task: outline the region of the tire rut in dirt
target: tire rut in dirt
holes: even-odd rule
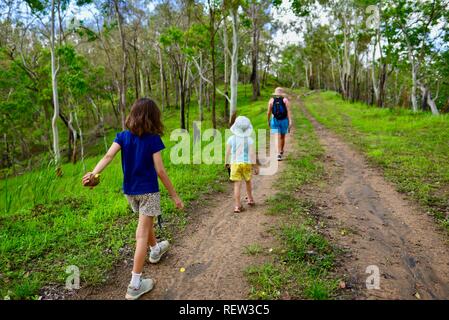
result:
[[[324,214],[329,217],[328,223],[330,236],[338,243],[351,252],[351,257],[343,262],[347,273],[358,290],[359,298],[378,299],[449,299],[449,257],[446,235],[439,230],[435,222],[425,213],[397,192],[391,184],[386,181],[378,170],[369,166],[362,155],[355,151],[335,135],[318,123],[303,107],[304,113],[312,123],[326,152],[326,171],[329,177],[328,187],[314,195],[323,203],[326,209]],[[367,290],[365,284],[367,277],[366,268],[372,265],[378,266],[381,274],[380,290]]]

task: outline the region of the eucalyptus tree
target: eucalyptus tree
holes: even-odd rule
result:
[[[385,2],[384,9],[386,18],[385,25],[385,35],[391,43],[395,45],[394,49],[399,50],[399,54],[405,51],[410,64],[412,83],[411,99],[413,112],[419,111],[418,98],[418,89],[422,90],[422,101],[429,106],[433,114],[438,114],[439,112],[432,95],[430,88],[430,80],[425,78],[426,71],[425,64],[435,56],[439,54],[441,47],[436,38],[442,35],[441,34],[436,37],[431,33],[435,32],[447,34],[449,0],[443,0],[422,1],[414,0],[401,0]]]
[[[61,160],[61,156],[59,142],[59,134],[57,120],[60,115],[60,110],[58,88],[58,80],[59,64],[56,51],[58,44],[60,45],[64,36],[63,31],[63,17],[62,12],[66,10],[70,4],[71,0],[51,0],[50,2],[43,0],[26,0],[27,3],[32,11],[38,18],[42,20],[42,16],[50,15],[49,23],[50,27],[50,32],[49,45],[51,56],[51,71],[53,99],[53,106],[54,110],[52,120],[53,144],[54,161],[57,169],[57,175],[61,174],[60,166]],[[74,4],[81,6],[91,2],[88,0],[77,0]]]
[[[230,98],[229,123],[232,125],[234,122],[237,115],[237,106],[238,84],[238,66],[239,36],[239,9],[241,6],[241,0],[224,0],[224,10],[229,13],[231,18],[232,38],[232,48],[230,54],[231,59],[230,82],[230,89],[231,93]],[[227,16],[226,12],[225,17]]]

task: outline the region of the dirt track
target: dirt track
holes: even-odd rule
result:
[[[306,113],[313,124],[326,153],[325,167],[327,175],[325,180],[314,186],[307,186],[302,194],[317,204],[320,210],[320,220],[325,222],[327,235],[333,243],[346,250],[340,259],[341,271],[347,277],[346,286],[355,289],[347,298],[367,299],[449,299],[449,259],[447,235],[442,233],[431,218],[397,192],[391,184],[385,181],[380,171],[369,166],[363,156],[318,123]],[[274,192],[276,176],[268,177],[258,177],[254,179],[255,198],[258,205],[238,215],[232,213],[233,206],[232,193],[230,186],[226,194],[207,201],[208,205],[193,212],[190,224],[177,238],[171,250],[158,265],[145,264],[144,274],[156,280],[156,288],[142,299],[247,299],[249,288],[243,273],[248,265],[270,259],[267,255],[252,257],[244,254],[244,246],[257,243],[267,249],[277,245],[270,230],[276,223],[276,218],[264,214],[267,208],[263,201]],[[130,266],[118,266],[109,284],[99,289],[81,290],[78,299],[123,299],[130,274]],[[366,268],[373,265],[380,269],[380,290],[367,290],[365,286]],[[179,272],[181,267],[187,270],[183,273]],[[288,148],[293,145],[290,138]],[[282,162],[281,169],[286,165]]]
[[[323,210],[323,217],[328,227],[329,236],[339,245],[347,250],[343,263],[346,275],[350,278],[348,285],[352,285],[357,291],[357,298],[378,299],[449,299],[449,255],[447,235],[441,232],[433,219],[396,191],[392,185],[385,180],[380,171],[369,166],[362,155],[349,146],[305,112],[312,123],[319,137],[320,143],[325,149],[326,159],[327,186],[323,188],[310,188],[307,196],[318,202]],[[365,269],[372,264],[380,268],[380,290],[367,290],[365,282],[369,275]]]

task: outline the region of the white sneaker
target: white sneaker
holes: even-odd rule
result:
[[[125,299],[130,300],[136,300],[146,293],[152,290],[154,286],[154,281],[151,279],[142,279],[140,283],[140,285],[138,289],[135,288],[130,285],[128,286],[126,296],[125,294]]]
[[[154,252],[152,249],[149,256],[149,261],[154,264],[159,262],[161,258],[168,250],[170,246],[169,242],[167,241],[163,241],[159,243],[158,244],[160,250],[158,252]]]

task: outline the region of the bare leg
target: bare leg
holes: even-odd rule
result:
[[[154,230],[154,219],[155,218],[151,217],[152,223],[152,227],[150,229],[148,236],[148,246],[152,246],[152,247],[156,245],[157,241]]]
[[[285,145],[286,135],[280,135],[279,148],[279,152],[282,153],[284,152]]]
[[[248,201],[253,202],[254,200],[252,192],[252,184],[251,182],[253,181],[249,180],[251,181],[246,181],[246,189],[247,191]]]
[[[134,257],[133,272],[138,274],[142,273],[142,272],[146,257],[148,248],[148,244],[150,229],[154,236],[153,225],[153,218],[148,216],[143,215],[139,215],[139,219],[138,226],[136,232],[136,248]]]
[[[279,155],[282,150],[282,145],[281,136],[280,134],[276,134],[277,144],[278,149],[277,151],[279,152],[277,152]]]
[[[240,208],[241,206],[241,181],[237,181],[235,182],[234,183],[234,194],[235,206]]]

